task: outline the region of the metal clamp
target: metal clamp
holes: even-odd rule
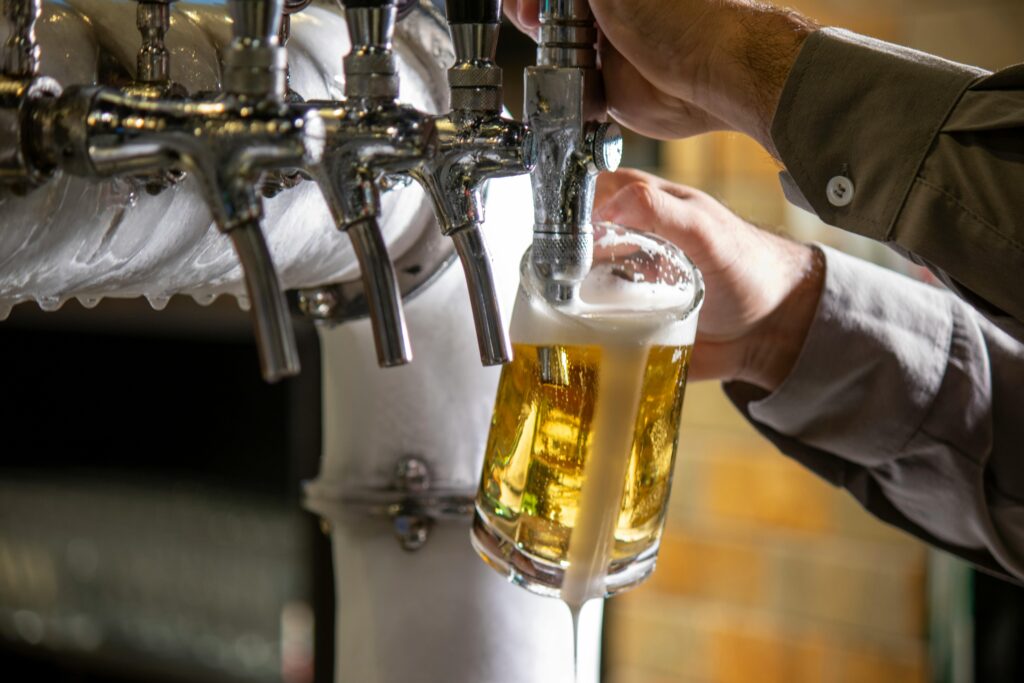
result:
[[[414,456],[405,456],[397,463],[392,484],[387,488],[372,490],[362,489],[343,492],[341,499],[342,504],[348,508],[360,508],[364,513],[374,516],[386,516],[391,519],[396,538],[403,549],[412,552],[424,547],[434,523],[447,520],[466,520],[471,516],[474,506],[475,492],[462,489],[432,486],[429,467],[424,459]]]

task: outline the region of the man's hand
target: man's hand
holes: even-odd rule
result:
[[[610,114],[624,125],[645,135],[662,139],[680,138],[712,130],[734,130],[748,134],[774,154],[769,128],[786,79],[806,36],[814,29],[813,23],[794,13],[749,0],[589,0],[602,35],[599,48]],[[505,13],[523,32],[537,36],[539,0],[505,0]]]
[[[824,268],[821,254],[814,248],[776,236],[745,222],[709,196],[694,189],[670,183],[648,174],[628,169],[600,176],[594,218],[653,232],[681,247],[702,272],[706,286],[706,299],[700,314],[691,378],[745,381],[772,392],[791,371],[814,317],[823,283]]]

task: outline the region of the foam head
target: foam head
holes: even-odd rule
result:
[[[704,288],[700,273],[678,247],[658,237],[619,226],[605,223],[595,225],[593,266],[573,299],[563,303],[551,303],[544,295],[542,283],[533,271],[530,250],[524,256],[521,266],[521,284],[512,320],[511,337],[514,342],[541,345],[563,344],[616,346],[651,345],[689,346],[694,340],[699,310],[703,302]]]

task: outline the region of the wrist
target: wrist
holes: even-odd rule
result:
[[[770,134],[772,121],[788,76],[807,37],[818,28],[814,22],[793,11],[741,1],[726,5],[722,15],[725,28],[725,47],[721,63],[722,105],[727,112],[727,119],[735,129],[752,137],[776,158],[778,154]]]
[[[789,243],[783,269],[791,274],[788,291],[777,307],[746,335],[743,351],[743,361],[736,379],[755,385],[768,391],[776,390],[793,370],[813,322],[824,286],[825,270],[825,258],[820,249],[799,243]]]

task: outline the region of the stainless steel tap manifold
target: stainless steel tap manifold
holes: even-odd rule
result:
[[[116,176],[158,177],[170,171],[188,170],[196,177],[218,228],[230,237],[243,269],[264,377],[271,382],[298,372],[298,355],[287,307],[261,227],[263,209],[256,189],[265,170],[304,167],[319,163],[323,148],[323,123],[314,112],[294,112],[284,102],[286,56],[278,41],[283,0],[229,0],[234,36],[225,56],[224,94],[206,99],[165,99],[152,92],[141,93],[94,86],[71,86],[58,97],[31,99],[31,111],[21,113],[19,133],[32,146],[28,170],[58,168],[66,173],[93,178]],[[148,69],[150,51],[140,54],[142,83],[163,83],[162,59],[155,34],[150,36],[157,69]],[[163,26],[162,11],[156,11],[157,23]]]

